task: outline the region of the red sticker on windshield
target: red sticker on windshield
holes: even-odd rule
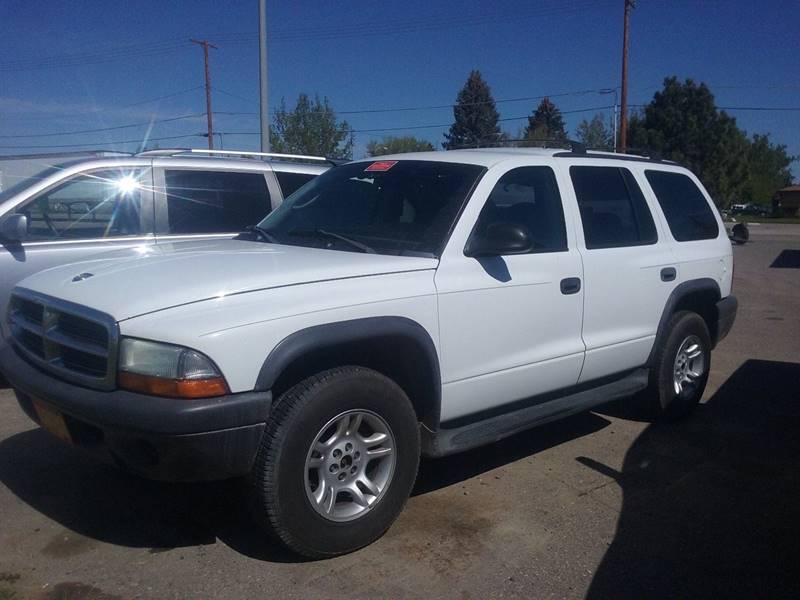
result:
[[[365,172],[383,172],[387,171],[393,167],[398,161],[379,161],[371,163],[365,170]]]

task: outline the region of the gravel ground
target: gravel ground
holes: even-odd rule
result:
[[[500,597],[573,598],[800,597],[800,471],[797,467],[800,450],[800,226],[752,226],[752,242],[736,248],[735,293],[740,299],[740,313],[733,331],[714,353],[712,373],[703,404],[691,419],[674,425],[653,425],[637,420],[626,402],[530,431],[495,445],[438,461],[423,461],[415,492],[402,516],[380,541],[353,555],[320,562],[302,562],[261,537],[247,519],[236,483],[168,486],[131,477],[51,439],[24,416],[7,389],[0,393],[0,599],[222,598],[261,597],[296,598],[489,598]]]

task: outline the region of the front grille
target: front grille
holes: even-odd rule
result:
[[[12,294],[9,305],[8,318],[12,341],[19,351],[31,362],[61,378],[82,385],[99,389],[112,389],[115,381],[117,328],[113,318],[108,315],[79,305],[17,287]]]

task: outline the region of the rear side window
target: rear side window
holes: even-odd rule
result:
[[[510,223],[525,228],[529,233],[533,242],[532,253],[566,251],[567,247],[566,231],[562,203],[553,171],[548,167],[524,167],[511,170],[502,176],[490,194],[477,221],[475,232],[479,234],[485,231],[488,226],[498,223]]]
[[[643,195],[629,169],[614,167],[574,166],[569,169],[578,201],[587,249],[595,249],[632,246],[653,244],[657,242],[657,234],[653,220]]]
[[[717,221],[706,199],[695,183],[687,176],[681,173],[647,170],[645,174],[648,181],[654,192],[664,214],[673,237],[679,242],[696,240],[713,239],[718,236],[719,232]]]
[[[284,198],[285,198],[314,178],[315,175],[303,173],[290,172],[274,171],[280,185]]]
[[[271,205],[264,175],[259,173],[243,173],[183,170],[165,170],[167,208],[170,234],[228,233],[242,231],[245,227],[256,224],[270,212]]]

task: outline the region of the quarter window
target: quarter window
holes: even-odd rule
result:
[[[572,166],[570,172],[580,211],[583,226],[586,249],[595,249],[653,244],[657,242],[657,235],[653,219],[643,195],[632,174],[628,169],[613,167]]]
[[[245,227],[256,224],[271,211],[270,199],[264,175],[260,173],[245,173],[181,170],[165,170],[167,209],[170,233],[179,234],[229,233],[242,231]]]
[[[523,167],[511,170],[502,176],[490,194],[477,221],[475,232],[479,234],[484,232],[490,225],[499,223],[514,224],[527,230],[533,242],[532,253],[567,251],[566,231],[562,203],[553,171],[548,167]]]
[[[719,229],[717,221],[705,197],[695,183],[687,176],[680,173],[662,171],[648,170],[644,173],[654,192],[664,214],[671,232],[676,241],[687,241],[713,239],[719,235]]]
[[[82,174],[38,196],[24,205],[18,212],[28,217],[28,241],[93,239],[142,235],[140,214],[142,190],[142,171],[108,171],[98,171]]]
[[[286,198],[315,177],[315,175],[304,173],[274,171],[280,185],[284,198]]]

